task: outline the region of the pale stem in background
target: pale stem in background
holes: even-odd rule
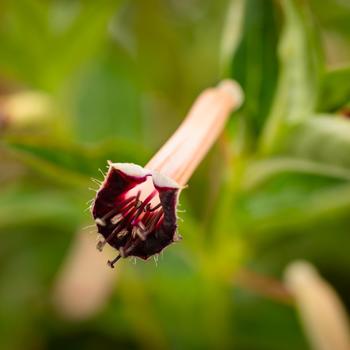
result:
[[[24,91],[0,96],[0,125],[15,127],[21,127],[42,122],[52,113],[53,107],[53,102],[49,95],[42,92],[32,91]]]
[[[307,336],[313,349],[320,350],[350,350],[350,342],[349,325],[344,307],[332,286],[319,275],[317,271],[311,264],[301,261],[290,263],[285,272],[285,281],[287,286],[294,298]]]
[[[116,276],[111,269],[106,268],[105,262],[100,259],[100,254],[95,248],[96,240],[95,236],[86,232],[86,230],[82,230],[77,233],[56,281],[53,298],[55,307],[59,313],[64,317],[77,320],[86,319],[100,310],[105,304],[116,280]]]

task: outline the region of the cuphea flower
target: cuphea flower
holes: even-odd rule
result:
[[[119,255],[113,260],[108,262],[111,267],[122,257],[134,256],[146,259],[160,251],[173,242],[177,241],[181,238],[177,231],[177,217],[176,210],[179,194],[198,165],[222,131],[231,112],[239,107],[243,99],[243,95],[239,86],[233,81],[225,80],[216,87],[205,90],[196,100],[188,115],[175,133],[147,164],[144,168],[138,165],[127,163],[115,163],[109,162],[109,169],[92,206],[92,213],[99,232],[105,238],[96,245],[100,251],[106,243],[119,250]]]

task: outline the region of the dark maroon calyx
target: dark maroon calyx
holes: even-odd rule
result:
[[[147,259],[151,256],[158,253],[171,243],[178,240],[177,232],[177,222],[176,209],[179,191],[179,186],[172,180],[133,164],[113,163],[110,167],[105,179],[97,193],[92,209],[92,213],[99,232],[104,238],[97,243],[97,249],[102,250],[106,243],[118,250],[119,254],[113,261],[109,261],[109,265],[113,267],[117,260],[131,256]]]

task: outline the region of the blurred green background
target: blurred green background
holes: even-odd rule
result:
[[[254,279],[263,279],[284,291],[282,281],[283,271],[289,262],[301,258],[311,261],[338,292],[350,309],[350,77],[350,3],[346,0],[240,0],[224,1],[194,0],[85,0],[2,0],[0,4],[0,235],[0,349],[235,349],[242,350],[305,349],[309,346],[294,306],[287,300],[255,287]],[[245,104],[232,117],[224,133],[196,172],[180,199],[183,210],[180,231],[184,239],[164,252],[156,265],[153,261],[122,261],[113,272],[117,276],[112,292],[102,307],[84,318],[72,319],[55,307],[53,295],[60,272],[78,232],[95,237],[94,228],[82,230],[92,222],[86,202],[93,197],[91,177],[102,179],[97,169],[105,169],[106,161],[145,163],[177,127],[198,94],[227,76],[238,80],[245,91]],[[247,285],[239,278],[245,270],[253,281]]]

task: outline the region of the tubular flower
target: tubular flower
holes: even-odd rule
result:
[[[174,134],[144,167],[129,163],[115,163],[109,162],[109,169],[92,205],[92,213],[99,232],[104,238],[97,243],[97,249],[102,250],[106,243],[118,250],[119,254],[114,260],[107,262],[112,267],[121,258],[132,256],[146,259],[160,251],[173,242],[177,241],[182,238],[177,234],[177,217],[176,210],[179,194],[200,162],[218,137],[228,119],[231,112],[239,107],[242,102],[243,95],[238,84],[229,80],[225,80],[216,87],[205,90],[197,99],[183,122]]]

